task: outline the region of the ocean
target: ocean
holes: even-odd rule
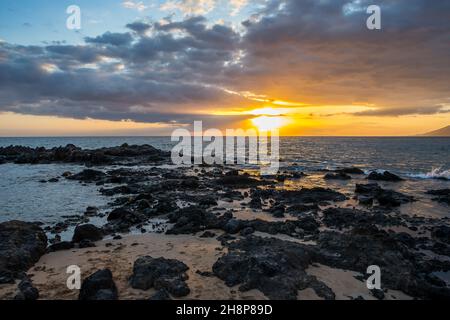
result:
[[[409,214],[440,216],[450,216],[449,206],[433,202],[428,195],[424,195],[425,191],[433,189],[450,188],[450,138],[398,137],[281,137],[280,142],[281,166],[307,173],[308,177],[299,181],[300,185],[318,185],[333,188],[350,194],[356,183],[368,181],[353,179],[349,181],[324,181],[322,169],[356,166],[368,172],[375,170],[388,170],[405,178],[405,181],[388,187],[414,196],[424,201],[401,207]],[[61,179],[59,183],[39,183],[40,180],[58,177],[65,171],[77,172],[82,170],[83,166],[66,164],[32,165],[4,164],[0,166],[0,222],[15,219],[30,221],[40,221],[46,224],[56,223],[64,216],[82,214],[88,205],[106,209],[111,198],[102,196],[98,191],[99,187],[94,185],[81,186],[78,182]],[[0,146],[16,145],[51,148],[70,144],[89,149],[116,146],[124,143],[141,145],[146,143],[163,150],[170,150],[175,143],[170,141],[170,137],[57,137],[45,138],[0,138]]]

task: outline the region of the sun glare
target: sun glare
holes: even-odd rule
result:
[[[281,128],[282,126],[286,124],[286,120],[284,117],[278,116],[259,116],[261,117],[254,118],[251,120],[253,124],[253,125],[257,127],[259,131],[268,131]]]
[[[286,112],[284,111],[286,110],[272,108],[270,107],[264,107],[266,108],[255,109],[247,112],[250,114],[254,115],[258,115],[277,116],[281,115]]]

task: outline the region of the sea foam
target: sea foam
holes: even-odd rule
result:
[[[414,174],[410,174],[409,176],[414,178],[425,179],[437,179],[450,180],[450,170],[444,170],[440,167],[438,168],[433,168],[430,172],[424,173]]]

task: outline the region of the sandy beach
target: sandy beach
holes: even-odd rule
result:
[[[142,300],[148,299],[155,293],[154,289],[144,291],[131,288],[129,281],[132,271],[132,262],[140,256],[149,255],[153,257],[161,257],[180,260],[189,266],[187,283],[192,293],[180,299],[221,300],[267,300],[266,296],[257,289],[244,292],[239,291],[237,287],[228,287],[219,278],[202,276],[196,271],[210,271],[214,262],[228,251],[215,239],[201,238],[197,235],[191,236],[182,235],[174,236],[163,236],[156,234],[147,234],[143,235],[128,236],[120,240],[106,240],[97,242],[95,248],[78,249],[51,253],[44,255],[28,273],[35,286],[41,293],[40,299],[49,300],[67,300],[78,299],[78,290],[68,290],[66,283],[68,276],[66,272],[67,266],[76,265],[81,268],[83,278],[97,270],[107,268],[112,271],[119,293],[120,299],[129,300],[137,299]],[[336,300],[347,300],[361,296],[369,300],[375,300],[363,282],[354,278],[358,273],[319,265],[308,268],[307,272],[325,282],[336,294]],[[16,292],[16,284],[0,285],[0,299],[12,299]],[[298,300],[322,300],[311,288],[298,291]],[[412,299],[401,292],[390,290],[387,294],[387,299]],[[272,237],[266,233],[257,236]],[[287,239],[281,235],[275,238]]]

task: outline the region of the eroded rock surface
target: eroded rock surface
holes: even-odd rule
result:
[[[102,269],[104,270],[99,270],[85,279],[82,284],[79,295],[79,300],[118,300],[118,291],[113,279],[112,272],[108,269]]]
[[[47,238],[45,233],[40,226],[33,223],[29,223],[20,221],[10,221],[8,222],[0,223],[0,284],[13,282],[17,278],[22,278],[24,273],[39,260],[40,257],[46,252],[47,244]]]
[[[174,259],[156,258],[148,256],[138,258],[134,263],[133,272],[130,281],[131,286],[136,289],[147,290],[153,287],[158,290],[165,290],[176,297],[181,297],[189,294],[190,290],[185,281],[188,277],[185,273],[189,268],[182,262]]]

